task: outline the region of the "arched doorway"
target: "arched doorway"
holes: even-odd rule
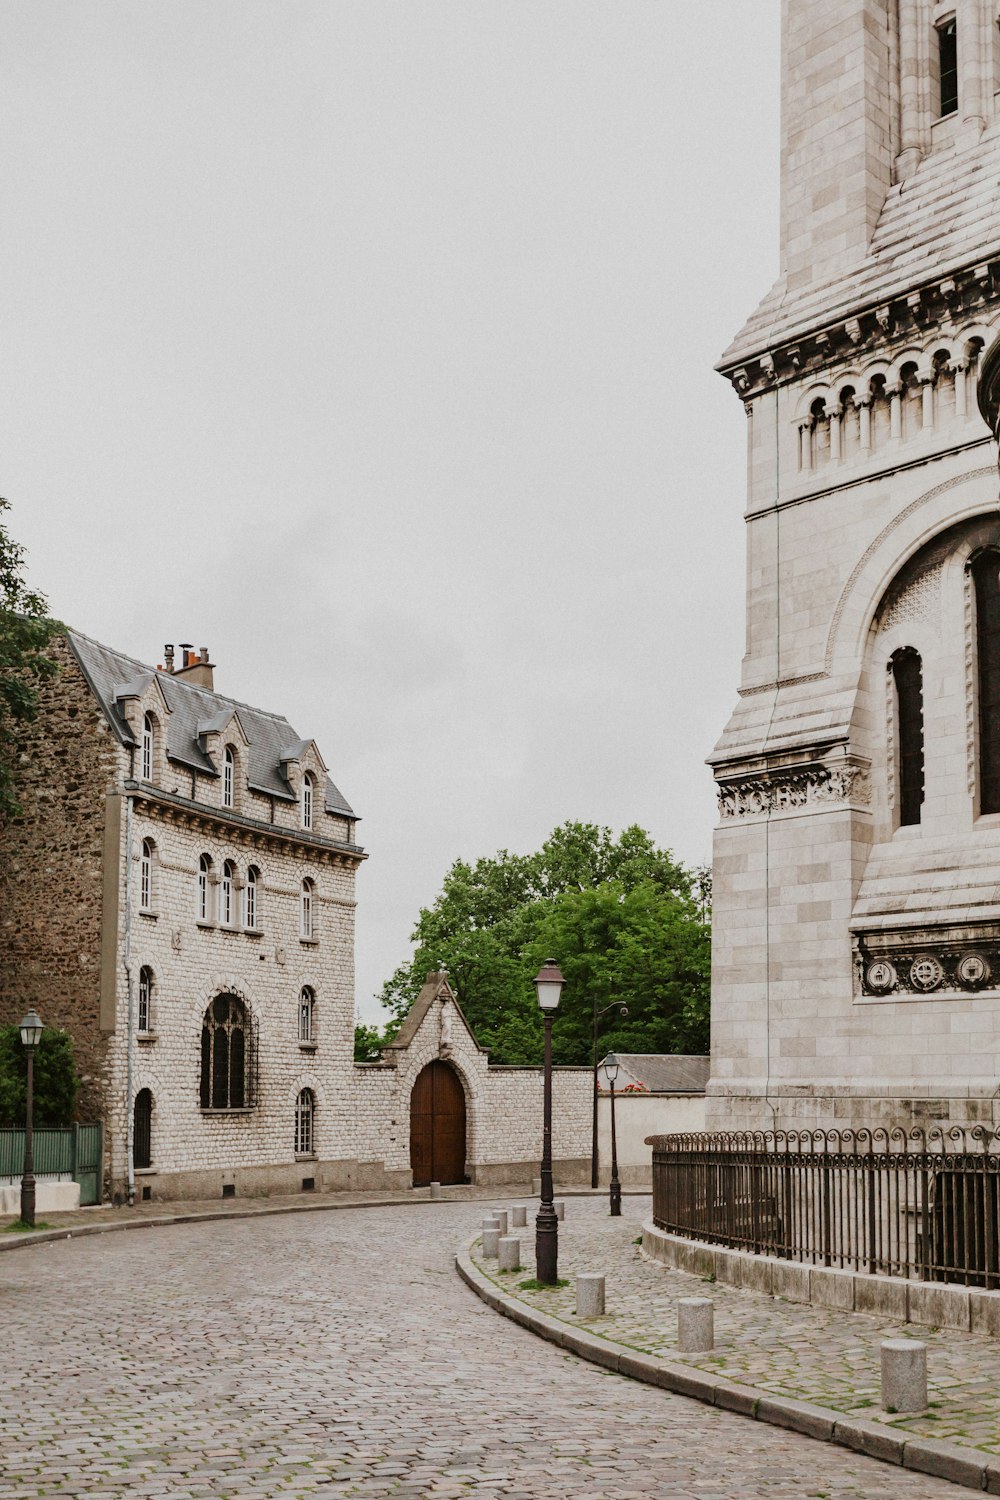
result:
[[[410,1155],[414,1186],[423,1186],[432,1181],[455,1184],[465,1182],[466,1128],[465,1096],[461,1081],[452,1066],[440,1060],[434,1060],[421,1071],[413,1086],[410,1107]]]
[[[143,1088],[137,1093],[134,1103],[133,1164],[136,1169],[146,1169],[152,1166],[151,1145],[151,1130],[153,1101],[149,1088]]]

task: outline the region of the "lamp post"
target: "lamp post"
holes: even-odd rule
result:
[[[610,1089],[611,1155],[612,1153],[610,1191],[610,1216],[621,1216],[621,1187],[618,1175],[616,1143],[615,1104],[615,1083],[619,1070],[619,1062],[616,1054],[610,1053],[605,1060],[604,1066]]]
[[[558,1006],[564,979],[555,960],[546,961],[534,981],[539,1005],[543,1012],[544,1026],[544,1079],[543,1144],[540,1205],[536,1219],[536,1275],[539,1282],[548,1285],[556,1285],[558,1280],[558,1223],[553,1202],[551,1135],[552,1109],[552,1025],[555,1011]]]
[[[628,1016],[628,1005],[612,1002],[598,1011],[595,995],[593,1008],[592,1055],[593,1078],[592,1149],[592,1176],[591,1185],[595,1190],[599,1184],[598,1155],[598,1071],[599,1067],[598,1052],[598,1027],[599,1019],[617,1006],[623,1019]]]
[[[19,1027],[20,1037],[27,1054],[26,1126],[25,1139],[24,1166],[21,1184],[20,1217],[22,1223],[33,1227],[35,1223],[35,1180],[33,1170],[33,1055],[41,1037],[43,1025],[33,1008],[22,1020]]]

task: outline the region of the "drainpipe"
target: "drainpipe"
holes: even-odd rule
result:
[[[132,793],[127,793],[126,818],[126,876],[124,964],[127,980],[128,1005],[127,1014],[126,1128],[127,1203],[130,1207],[134,1204],[135,1196],[134,1161],[134,1071],[133,1067],[134,1045],[134,985],[131,955],[133,856],[132,838],[133,798]]]

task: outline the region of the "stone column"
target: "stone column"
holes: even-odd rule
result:
[[[900,150],[895,163],[897,181],[904,181],[919,165],[923,150],[921,68],[921,49],[919,44],[921,0],[899,0],[899,32],[900,114]]]

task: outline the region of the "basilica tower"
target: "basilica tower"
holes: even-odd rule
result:
[[[1000,487],[983,370],[1000,326],[1000,43],[997,0],[832,0],[819,13],[810,0],[783,0],[781,276],[719,364],[745,405],[749,446],[746,651],[737,706],[710,760],[720,789],[715,861],[712,1075],[708,1114],[712,1127],[902,1124],[1000,1117]]]

